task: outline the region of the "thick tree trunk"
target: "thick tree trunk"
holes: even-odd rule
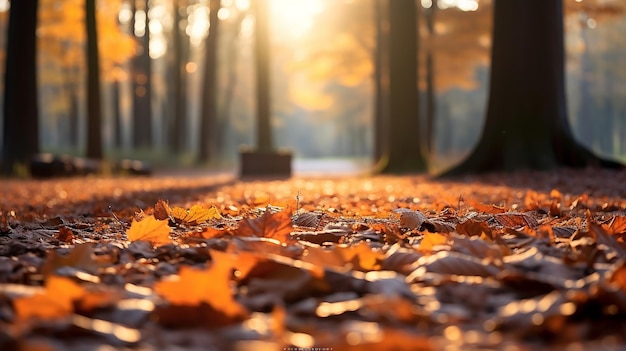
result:
[[[6,65],[5,74],[3,133],[2,152],[0,160],[0,166],[2,173],[9,174],[15,172],[15,166],[20,164],[25,165],[33,155],[39,152],[39,127],[38,117],[36,47],[36,34],[38,1],[34,0],[11,1],[11,7],[9,17]]]
[[[206,39],[205,44],[204,72],[203,81],[201,112],[201,121],[199,141],[199,147],[198,162],[207,162],[217,155],[217,148],[215,140],[217,120],[217,55],[219,28],[219,20],[217,14],[221,6],[221,0],[209,0],[210,22],[210,26],[209,33]]]
[[[511,171],[521,169],[551,169],[559,166],[584,167],[589,165],[606,166],[619,166],[613,162],[600,159],[574,140],[567,120],[564,83],[563,5],[561,0],[495,0],[490,90],[487,114],[482,136],[477,146],[466,160],[443,175],[451,175],[495,171]]]
[[[420,130],[418,109],[417,64],[417,8],[414,0],[391,0],[389,4],[390,32],[390,65],[389,69],[390,87],[389,145],[386,161],[381,169],[381,173],[408,173],[423,172],[427,170],[426,162],[422,155],[420,145]]]
[[[256,140],[257,151],[264,152],[270,152],[274,150],[271,126],[271,85],[269,73],[270,72],[269,33],[269,15],[268,10],[269,2],[265,0],[254,0],[253,4],[256,24],[255,33],[256,69],[257,123],[257,142]]]
[[[133,102],[133,144],[135,148],[152,148],[152,109],[151,86],[151,59],[149,53],[149,44],[150,38],[148,13],[149,11],[149,0],[142,0],[142,9],[145,14],[145,19],[143,31],[143,36],[138,37],[139,43],[138,50],[140,50],[132,60]],[[136,0],[132,0],[133,16],[131,27],[136,32],[135,24],[137,12]]]
[[[87,123],[87,150],[86,155],[88,158],[101,159],[103,158],[101,130],[101,107],[100,84],[99,66],[98,43],[96,20],[96,0],[86,0],[86,13],[87,47]]]

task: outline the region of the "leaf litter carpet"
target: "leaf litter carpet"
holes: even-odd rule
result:
[[[280,181],[241,181],[223,176],[197,178],[79,178],[36,181],[3,179],[0,183],[0,350],[489,350],[609,350],[626,348],[626,172],[591,170],[563,170],[549,173],[527,172],[438,180],[422,176],[293,179]]]

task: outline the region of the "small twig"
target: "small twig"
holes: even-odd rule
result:
[[[125,227],[125,223],[119,219],[113,211],[112,208],[112,206],[108,206],[109,210],[109,211],[113,217],[120,225],[124,230]]]

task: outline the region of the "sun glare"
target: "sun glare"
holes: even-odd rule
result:
[[[283,33],[287,33],[295,38],[300,37],[313,28],[314,17],[324,10],[324,2],[319,0],[271,0],[271,9],[272,23],[277,24],[275,30]]]

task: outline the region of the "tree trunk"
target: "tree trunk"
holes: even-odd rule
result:
[[[96,0],[86,0],[85,14],[86,18],[87,42],[87,134],[87,150],[86,155],[88,158],[101,159],[103,158],[101,130],[101,106],[99,66],[98,43],[96,20]]]
[[[613,167],[619,167],[618,163],[600,159],[574,140],[567,120],[564,83],[564,57],[563,6],[561,0],[495,0],[493,42],[489,100],[486,119],[481,139],[469,157],[459,165],[444,173],[443,176],[494,171],[512,171],[522,169],[548,170],[559,166],[582,167],[591,165]]]
[[[217,118],[217,57],[219,26],[219,19],[217,15],[221,5],[221,0],[209,0],[210,22],[210,26],[209,33],[206,39],[205,46],[204,69],[201,112],[201,121],[199,141],[199,147],[198,162],[207,162],[217,155],[217,149],[215,141]]]
[[[374,107],[374,162],[380,162],[387,153],[388,139],[388,125],[387,125],[389,113],[389,89],[388,78],[389,80],[388,63],[388,42],[389,38],[388,27],[389,24],[387,16],[388,0],[374,0],[375,10],[376,46],[374,50],[374,73],[373,77],[375,94]]]
[[[426,162],[421,153],[420,142],[420,130],[418,109],[417,62],[417,49],[418,45],[417,28],[417,7],[414,0],[394,0],[389,2],[390,34],[390,65],[389,69],[390,87],[389,145],[386,161],[380,172],[384,173],[408,173],[423,172],[427,170]]]
[[[123,146],[122,123],[122,111],[120,95],[121,93],[121,82],[117,79],[112,82],[112,88],[113,120],[113,144],[116,149],[121,150]]]
[[[143,6],[141,9],[145,12],[145,18],[143,31],[143,35],[138,37],[139,42],[138,49],[139,51],[133,59],[132,63],[133,99],[133,144],[135,148],[145,148],[147,149],[152,147],[152,119],[151,76],[151,59],[149,53],[149,44],[150,38],[148,13],[149,11],[148,0],[142,0]],[[132,29],[137,35],[135,26],[137,11],[136,0],[132,0],[133,20],[130,25]]]
[[[436,10],[438,5],[437,0],[433,0],[430,7],[427,11],[426,15],[428,34],[431,44],[426,54],[426,108],[426,112],[424,128],[424,146],[426,153],[432,157],[435,151],[435,144],[434,146],[436,132],[435,127],[436,101],[435,88],[434,55],[434,51],[432,43],[436,34],[434,28]]]
[[[256,80],[257,112],[257,151],[262,152],[270,152],[274,150],[271,126],[271,85],[269,73],[270,71],[269,35],[269,24],[268,1],[264,0],[254,0],[252,4],[254,11],[256,24],[255,33],[256,65]]]
[[[36,46],[36,33],[38,0],[20,0],[11,2],[11,7],[9,16],[4,95],[4,111],[2,152],[0,160],[1,173],[12,174],[18,164],[25,165],[33,155],[39,152],[37,83]]]
[[[181,0],[174,0],[174,26],[172,35],[173,41],[173,60],[172,65],[173,87],[173,92],[171,95],[174,104],[173,115],[170,132],[170,145],[172,150],[178,154],[186,150],[186,140],[185,133],[187,129],[187,88],[186,90],[187,79],[186,62],[189,55],[189,38],[180,26],[183,19],[180,14],[181,8],[188,8],[180,5]]]

